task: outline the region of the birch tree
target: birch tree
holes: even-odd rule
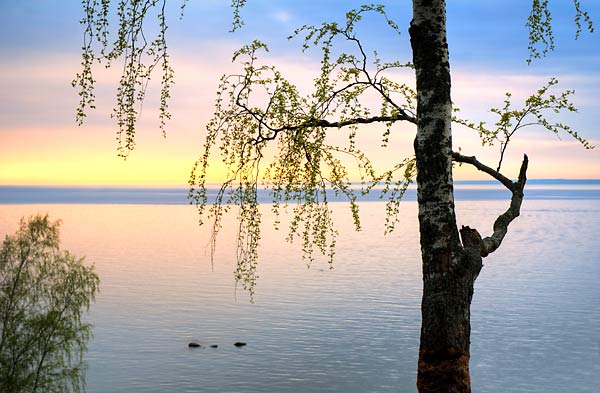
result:
[[[21,221],[17,232],[13,235],[7,235],[0,247],[0,392],[40,392],[49,393],[85,391],[85,380],[86,362],[82,359],[92,334],[92,327],[81,317],[89,308],[98,291],[99,279],[93,268],[84,265],[83,258],[78,258],[66,251],[60,249],[59,221],[52,222],[47,216],[37,215]]]
[[[347,198],[356,228],[360,230],[359,197],[378,188],[386,202],[386,232],[393,230],[398,218],[398,204],[408,186],[416,180],[423,273],[422,321],[417,385],[420,392],[470,392],[469,370],[470,308],[475,280],[481,271],[483,258],[500,248],[512,221],[519,216],[527,177],[528,158],[524,154],[519,173],[502,174],[503,155],[516,132],[525,127],[538,126],[554,133],[567,133],[588,148],[593,147],[568,125],[551,122],[546,115],[577,110],[570,101],[571,91],[555,92],[557,81],[552,79],[518,106],[507,93],[503,106],[491,110],[499,117],[494,125],[458,118],[451,101],[451,77],[446,28],[446,5],[444,0],[412,0],[413,15],[409,30],[413,59],[386,62],[367,49],[355,29],[366,14],[375,14],[394,31],[402,31],[382,5],[368,5],[346,12],[344,20],[297,28],[292,38],[300,39],[303,51],[314,49],[321,51],[321,68],[310,94],[303,94],[280,70],[261,61],[261,54],[268,50],[267,44],[255,40],[234,53],[234,60],[242,64],[239,74],[223,76],[218,88],[214,116],[208,124],[204,149],[192,171],[189,196],[204,220],[211,219],[215,241],[224,214],[233,205],[238,206],[239,229],[236,278],[252,295],[255,289],[261,214],[257,195],[261,186],[269,187],[276,215],[289,204],[291,211],[290,240],[299,239],[306,259],[319,252],[333,259],[337,234],[328,202],[332,191]],[[149,77],[155,69],[162,71],[162,91],[160,101],[161,128],[169,117],[168,101],[172,75],[165,39],[167,25],[164,11],[165,1],[118,1],[117,40],[108,40],[110,1],[88,0],[84,2],[85,43],[83,49],[82,71],[74,81],[82,96],[77,118],[82,123],[87,109],[94,106],[92,69],[95,62],[110,64],[120,58],[124,63],[114,114],[118,122],[119,154],[126,155],[134,146],[136,122]],[[501,183],[512,195],[505,212],[482,233],[471,227],[458,228],[455,215],[452,169],[454,163],[470,165]],[[399,122],[415,125],[414,155],[399,158],[391,168],[378,172],[355,138],[362,126],[381,131],[381,142],[385,147]],[[534,1],[528,19],[531,62],[555,48],[548,1]],[[452,150],[452,122],[476,130],[483,144],[500,146],[500,155],[497,164],[482,163],[475,157]],[[227,177],[213,200],[209,199],[205,180],[215,149],[228,169]],[[153,42],[145,41],[142,21],[158,6],[159,33]],[[573,0],[578,35],[584,29],[593,31],[589,15]],[[349,156],[361,175],[360,189],[352,185],[347,159]],[[411,81],[395,80],[395,70],[414,70],[416,89]],[[347,132],[346,145],[329,144],[328,133]],[[239,11],[243,1],[233,1],[234,30],[243,24]],[[269,145],[277,147],[274,158],[266,154]],[[394,52],[394,48],[380,48],[381,52]],[[340,45],[351,50],[342,52],[336,49]]]

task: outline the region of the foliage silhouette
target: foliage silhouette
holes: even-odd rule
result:
[[[91,333],[91,326],[82,319],[83,312],[88,310],[98,291],[99,279],[93,268],[85,266],[82,258],[77,258],[68,252],[60,250],[59,221],[51,221],[48,216],[37,215],[20,221],[19,229],[14,235],[5,237],[0,254],[0,391],[8,393],[33,392],[52,392],[85,391],[85,363],[83,359]]]

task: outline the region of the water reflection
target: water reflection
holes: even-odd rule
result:
[[[335,208],[341,232],[333,271],[324,260],[307,269],[296,247],[284,242],[285,234],[265,226],[257,292],[254,305],[233,282],[236,226],[227,222],[220,237],[213,271],[206,249],[207,229],[198,228],[194,209],[188,206],[138,205],[0,205],[0,234],[13,231],[20,216],[44,211],[63,219],[64,247],[94,262],[102,279],[101,292],[91,314],[95,336],[89,350],[88,392],[381,392],[414,391],[418,342],[421,281],[415,203],[409,202],[403,205],[405,218],[394,234],[383,237],[382,203],[363,204],[363,232],[350,232],[351,216],[344,208]],[[592,229],[600,227],[600,208],[597,201],[538,201],[525,204],[523,214],[514,224],[502,249],[488,258],[477,284],[473,311],[472,377],[475,392],[592,392],[600,382],[600,291],[596,283],[600,273],[596,253],[600,245]],[[458,204],[458,221],[489,232],[494,216],[506,209],[506,201],[489,201]],[[216,348],[188,349],[189,341],[220,345]],[[248,342],[248,347],[234,348],[235,341]]]

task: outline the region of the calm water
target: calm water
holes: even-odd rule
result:
[[[233,274],[235,224],[227,222],[219,240],[213,271],[206,251],[207,229],[199,228],[193,207],[182,205],[63,204],[0,204],[0,235],[15,231],[19,217],[43,211],[63,220],[62,233],[64,247],[94,263],[101,278],[101,292],[88,318],[96,326],[89,351],[88,392],[414,392],[420,318],[419,311],[421,285],[415,202],[407,201],[403,206],[404,218],[396,233],[382,237],[383,204],[375,202],[362,204],[363,232],[348,231],[351,219],[345,207],[335,206],[340,229],[337,257],[332,271],[322,260],[307,268],[296,248],[284,242],[285,234],[265,226],[257,292],[254,305],[249,303],[246,293],[234,287]],[[501,249],[488,258],[476,286],[472,320],[472,378],[475,392],[596,392],[600,383],[600,253],[600,200],[575,198],[570,200],[526,200],[522,215],[513,225]],[[506,201],[485,200],[458,203],[459,223],[475,226],[487,234],[495,217],[507,207]],[[207,345],[218,344],[218,349],[187,349],[188,342],[194,340]],[[231,345],[237,340],[249,343],[240,349]]]

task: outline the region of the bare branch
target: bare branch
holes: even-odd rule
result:
[[[503,184],[509,190],[514,193],[515,184],[509,179],[503,175],[499,172],[491,168],[480,162],[473,156],[465,156],[453,151],[452,157],[455,162],[467,163],[475,166],[479,170],[488,174]]]
[[[477,232],[476,237],[472,234],[477,231],[468,227],[463,226],[460,231],[465,248],[475,249],[480,253],[481,257],[485,257],[499,248],[508,230],[508,227],[512,221],[520,215],[520,209],[524,195],[523,191],[526,181],[526,173],[528,165],[528,158],[525,154],[522,162],[518,179],[516,182],[512,182],[499,173],[480,163],[473,157],[464,157],[454,152],[453,157],[456,155],[468,159],[468,161],[459,161],[471,163],[479,169],[480,166],[487,168],[484,172],[488,173],[501,182],[511,190],[512,194],[510,205],[506,212],[500,215],[494,222],[492,235],[485,238],[481,239]],[[504,183],[501,178],[506,179],[510,184],[510,186]],[[479,238],[478,242],[473,240]]]

